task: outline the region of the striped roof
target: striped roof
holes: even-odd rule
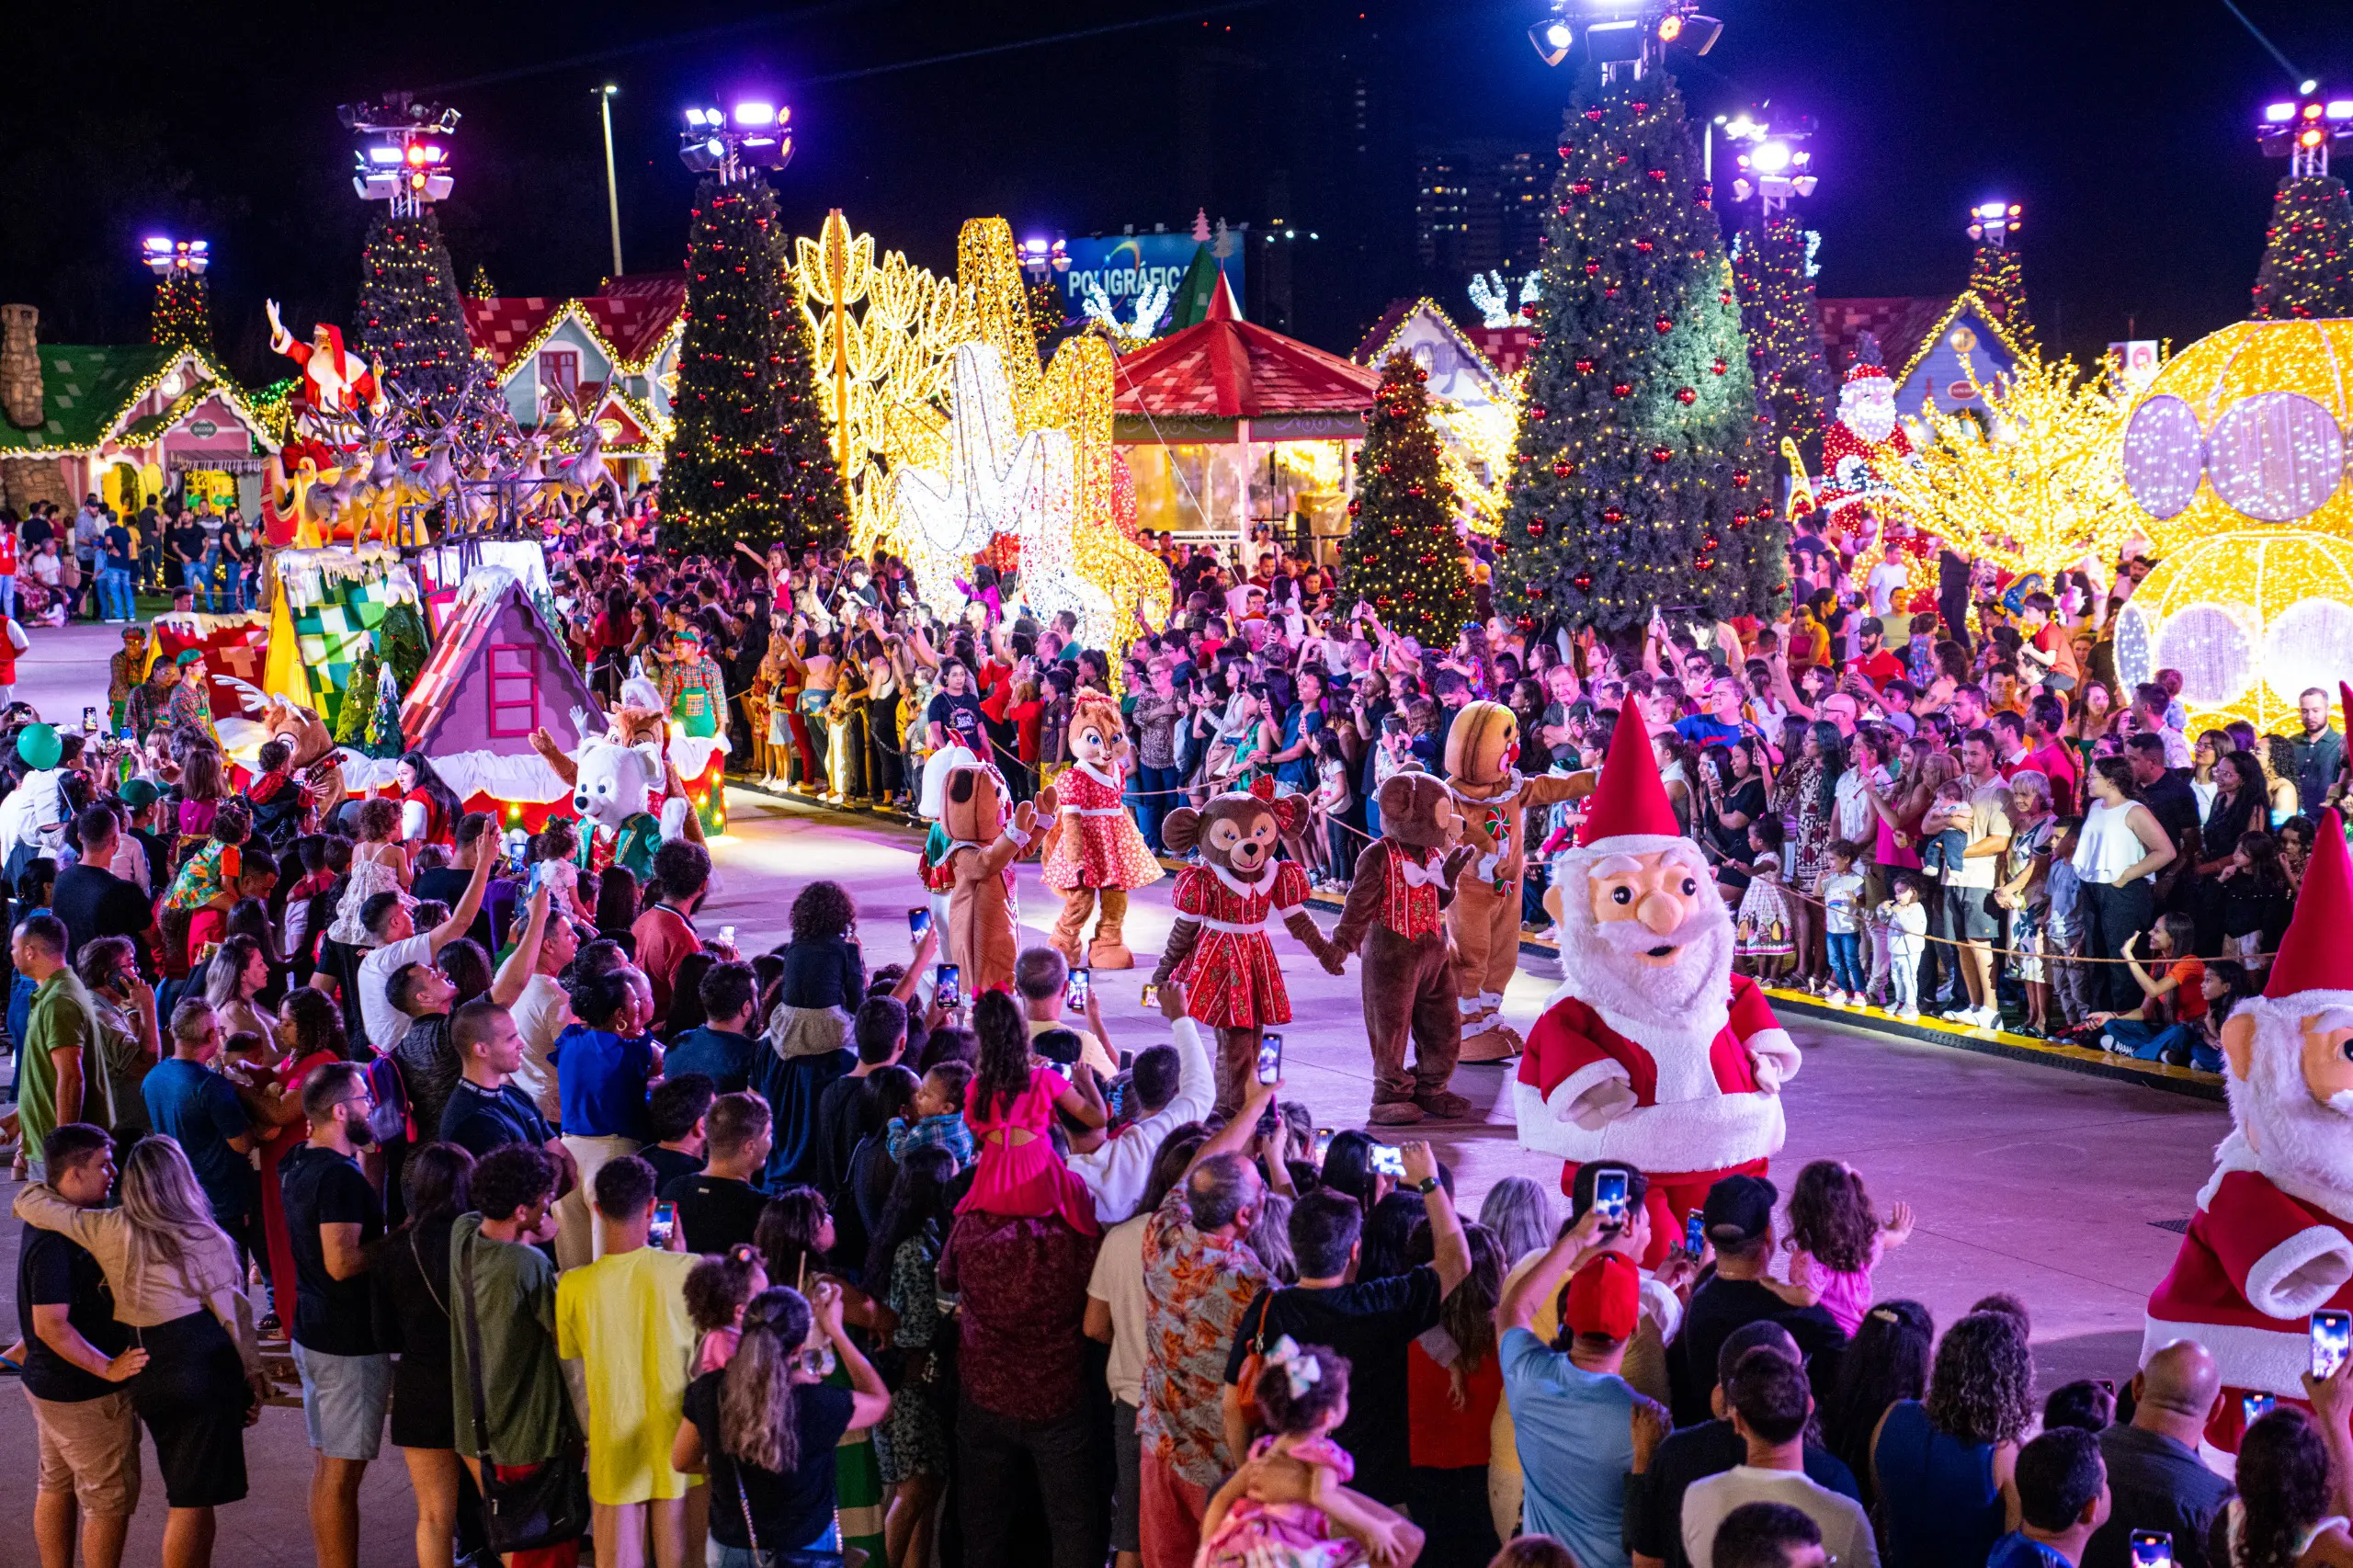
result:
[[[642,372],[681,318],[687,299],[684,272],[627,276],[614,280],[600,294],[569,299],[546,296],[510,296],[464,300],[465,324],[470,340],[478,351],[488,354],[502,372],[511,369],[520,358],[532,352],[564,318],[576,321],[623,371]]]
[[[463,301],[466,332],[475,350],[487,353],[503,371],[540,335],[551,315],[567,301],[555,297],[502,297],[487,299],[467,298]]]
[[[1240,319],[1228,280],[1221,272],[1206,320],[1118,358],[1116,409],[1120,415],[1251,419],[1289,415],[1355,413],[1371,408],[1381,381],[1378,372]]]

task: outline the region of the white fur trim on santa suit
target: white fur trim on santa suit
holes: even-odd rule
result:
[[[668,757],[677,767],[681,778],[691,780],[706,772],[714,756],[727,755],[732,750],[726,733],[722,730],[710,737],[694,737],[674,733],[668,744]]]
[[[1753,1059],[1760,1086],[1774,1091],[1796,1075],[1802,1064],[1802,1052],[1785,1028],[1775,1028],[1762,1030],[1747,1038],[1744,1044]]]
[[[1686,858],[1704,869],[1704,861],[1697,844],[1687,836],[1665,835],[1626,834],[1601,838],[1562,853],[1558,859],[1581,869],[1595,860],[1611,855],[1644,855],[1670,849],[1688,851]]]
[[[2283,1318],[2302,1318],[2325,1304],[2353,1276],[2353,1240],[2331,1227],[2315,1225],[2271,1248],[2248,1269],[2245,1290],[2249,1305],[2268,1315]]]
[[[1724,1169],[1777,1153],[1786,1140],[1786,1123],[1779,1097],[1770,1094],[1722,1094],[1631,1108],[1597,1131],[1588,1131],[1572,1119],[1571,1109],[1585,1093],[1608,1078],[1627,1079],[1625,1070],[1615,1062],[1591,1063],[1564,1078],[1549,1096],[1516,1078],[1511,1088],[1519,1140],[1526,1147],[1582,1164],[1599,1159],[1622,1159],[1654,1176]]]
[[[2206,1348],[2214,1360],[2223,1386],[2302,1399],[2304,1395],[2302,1377],[2312,1367],[2309,1328],[2301,1322],[2286,1332],[2235,1324],[2175,1322],[2146,1316],[2140,1360],[2143,1367],[2157,1351],[2178,1340],[2193,1340]]]

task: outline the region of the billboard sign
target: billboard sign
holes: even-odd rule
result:
[[[1174,295],[1200,245],[1188,232],[1126,235],[1073,236],[1065,242],[1071,267],[1059,278],[1073,315],[1077,315],[1089,285],[1100,285],[1112,307],[1125,317],[1136,296],[1157,283]],[[1242,235],[1233,235],[1233,253],[1220,264],[1238,301],[1245,298]]]
[[[2108,347],[2111,372],[2126,391],[2137,392],[2146,387],[2154,377],[2160,367],[2160,343],[2155,340],[2129,340],[2109,343]]]

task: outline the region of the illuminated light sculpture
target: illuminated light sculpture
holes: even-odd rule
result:
[[[2048,362],[2030,353],[2019,358],[2007,373],[1980,381],[1972,365],[1968,374],[1989,422],[1929,407],[1922,413],[1929,437],[1912,461],[1889,472],[1894,505],[1927,533],[1947,540],[1961,554],[1995,562],[2014,573],[2054,573],[2087,556],[2112,562],[2123,540],[2143,521],[2126,486],[2121,457],[2126,415],[2104,366],[2086,376],[2068,358]]]
[[[945,436],[949,456],[945,472],[914,464],[899,469],[892,480],[900,540],[909,547],[909,563],[920,598],[935,606],[956,603],[961,565],[1001,533],[1029,540],[1049,534],[1068,538],[1076,489],[1075,459],[1068,433],[1058,428],[1018,433],[1001,354],[988,343],[965,343],[953,351],[949,417]]]
[[[2202,716],[2243,717],[2264,730],[2293,727],[2298,693],[2310,685],[2328,689],[2353,666],[2353,485],[2346,482],[2347,429],[2352,425],[2353,319],[2238,323],[2189,345],[2164,366],[2131,406],[2124,423],[2120,465],[2134,520],[2154,542],[2159,562],[2118,618],[2116,642],[2120,677],[2135,680],[2158,668],[2180,668],[2193,723]]]

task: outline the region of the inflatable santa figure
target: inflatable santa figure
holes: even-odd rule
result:
[[[2218,1148],[2216,1171],[2204,1187],[2172,1267],[2147,1302],[2143,1360],[2176,1339],[2195,1339],[2211,1353],[2226,1386],[2207,1434],[2217,1446],[2235,1452],[2245,1392],[2300,1396],[2311,1361],[2309,1320],[2317,1308],[2353,1309],[2353,949],[2344,934],[2353,927],[2353,866],[2338,812],[2325,811],[2306,875],[2263,994],[2238,1004],[2222,1028],[2227,1092],[2234,1126]]]
[[[1558,859],[1560,958],[1566,981],[1528,1036],[1513,1092],[1519,1141],[1528,1148],[1564,1157],[1563,1191],[1583,1162],[1605,1157],[1632,1164],[1648,1176],[1654,1263],[1680,1239],[1688,1211],[1701,1207],[1713,1182],[1735,1173],[1761,1175],[1786,1136],[1779,1089],[1800,1066],[1800,1052],[1754,980],[1732,974],[1733,923],[1696,843],[1679,835],[1638,706],[1630,698],[1620,712],[1574,847]]]

